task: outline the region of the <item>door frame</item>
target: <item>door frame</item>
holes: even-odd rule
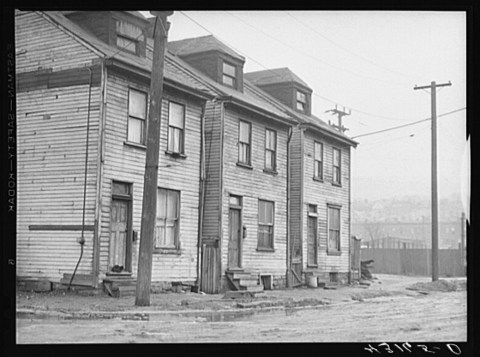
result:
[[[132,273],[132,245],[133,229],[132,225],[133,219],[133,184],[129,182],[118,181],[116,180],[112,180],[112,190],[111,201],[113,204],[113,200],[126,201],[127,205],[127,228],[126,241],[125,262],[124,271]],[[122,184],[128,187],[128,194],[113,193],[113,184],[115,183]],[[111,231],[111,213],[110,211],[110,233]]]
[[[232,210],[238,211],[239,215],[239,226],[238,249],[238,268],[242,269],[243,265],[242,263],[243,257],[243,207],[242,209],[243,203],[243,197],[236,195],[229,195],[228,226],[228,232],[227,255],[227,269],[232,269],[229,265],[229,256],[228,252],[229,248],[231,231],[230,212]],[[238,198],[238,204],[232,202],[231,198]]]

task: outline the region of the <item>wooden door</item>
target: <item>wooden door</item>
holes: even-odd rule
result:
[[[127,244],[128,222],[128,201],[112,199],[111,216],[111,233],[110,240],[109,263],[109,271],[115,266],[121,266],[125,271],[127,268]]]
[[[317,217],[308,217],[308,221],[307,244],[307,265],[312,266],[317,266]]]
[[[229,232],[228,255],[228,262],[227,264],[228,268],[241,268],[241,224],[240,220],[241,218],[239,209],[230,208],[229,213]]]

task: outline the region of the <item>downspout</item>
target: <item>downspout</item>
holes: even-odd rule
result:
[[[351,165],[352,161],[351,154],[351,147],[349,147],[349,172],[348,199],[348,216],[349,220],[348,233],[348,244],[349,250],[348,269],[348,282],[350,285],[352,281],[351,276],[351,271],[352,273],[351,266],[351,248],[352,250],[351,243],[352,245],[351,236]]]
[[[289,273],[291,269],[291,249],[290,244],[291,244],[289,217],[290,219],[290,155],[290,144],[293,133],[292,127],[290,125],[289,129],[289,133],[287,141],[287,213],[286,218],[287,236],[286,257],[287,261],[286,274],[286,288],[290,287],[290,281],[289,277],[290,275]]]
[[[204,125],[206,108],[206,102],[203,102],[202,109],[201,118],[201,138],[200,173],[200,185],[199,208],[199,222],[198,231],[197,254],[197,291],[200,292],[201,283],[201,279],[200,264],[202,259],[201,252],[204,212],[205,188],[205,181],[206,177],[205,172],[205,137],[204,139],[205,129]]]
[[[78,242],[80,244],[81,248],[80,256],[73,273],[68,286],[69,291],[74,278],[79,265],[83,256],[85,240],[84,234],[85,228],[86,199],[87,180],[88,158],[89,133],[90,123],[91,94],[92,84],[92,79],[93,73],[90,67],[86,67],[90,73],[88,101],[87,114],[86,142],[85,159],[84,187],[83,200],[82,225],[81,236]]]
[[[223,159],[224,144],[224,140],[225,102],[221,100],[220,105],[220,118],[221,122],[220,145],[220,166],[219,189],[220,189],[219,196],[219,240],[218,244],[219,260],[219,268],[218,273],[219,283],[221,283],[222,269],[222,250],[223,228],[223,192],[224,188],[223,183],[224,183],[223,176],[223,168],[224,164]]]

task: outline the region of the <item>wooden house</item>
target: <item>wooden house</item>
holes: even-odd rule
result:
[[[289,159],[290,165],[288,181],[289,221],[289,240],[287,264],[289,285],[294,286],[304,282],[305,276],[311,274],[326,282],[347,281],[350,275],[350,156],[351,147],[355,147],[357,143],[346,136],[343,132],[327,124],[319,118],[312,115],[312,89],[301,79],[287,68],[269,70],[247,73],[244,77],[281,102],[287,113],[301,123],[293,129],[289,151]]]
[[[245,59],[213,36],[195,38],[171,42],[168,47],[170,51],[183,59],[205,75],[223,94],[207,104],[205,120],[206,179],[203,185],[204,202],[201,226],[202,259],[201,290],[212,293],[227,289],[284,287],[286,282],[287,228],[287,180],[288,142],[292,127],[298,122],[271,101],[264,98],[267,94],[244,79],[243,70]]]
[[[146,148],[145,141],[151,66],[148,33],[149,23],[139,13],[123,11],[73,12],[15,11],[16,48],[18,164],[17,276],[56,281],[71,276],[78,261],[77,282],[96,287],[103,279],[118,275],[135,277],[138,258]],[[165,58],[164,81],[164,94],[162,102],[156,233],[154,247],[152,282],[195,282],[199,273],[199,252],[200,182],[205,144],[202,137],[207,101],[217,95],[192,73],[181,59],[167,54]],[[86,242],[82,246],[77,243],[82,239]]]

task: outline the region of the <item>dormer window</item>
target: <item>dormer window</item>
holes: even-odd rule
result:
[[[124,49],[135,54],[139,54],[139,42],[144,42],[144,36],[143,32],[141,28],[130,23],[122,20],[117,20],[116,25],[116,32],[117,36],[116,43],[117,47]]]
[[[302,112],[306,113],[307,111],[307,99],[306,94],[302,92],[297,90],[296,93],[296,109]]]
[[[226,62],[223,62],[223,68],[222,83],[233,88],[236,88],[236,67],[233,65]]]

